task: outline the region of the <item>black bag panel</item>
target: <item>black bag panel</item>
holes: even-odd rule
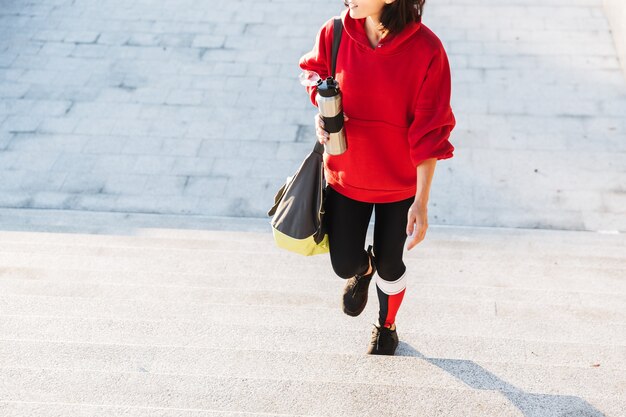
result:
[[[322,241],[327,233],[326,223],[324,220],[325,215],[324,206],[325,208],[326,193],[327,193],[325,180],[322,177],[322,191],[321,200],[320,219],[320,223],[316,232],[314,236],[314,240],[318,245]]]
[[[271,223],[278,231],[296,239],[304,239],[314,235],[320,230],[321,214],[323,199],[323,165],[322,156],[313,151],[305,160],[297,172],[286,185],[280,201],[277,206]]]
[[[278,191],[275,196],[274,200],[274,204],[267,214],[271,217],[275,214],[278,207],[283,197],[288,184],[288,182],[286,182]]]

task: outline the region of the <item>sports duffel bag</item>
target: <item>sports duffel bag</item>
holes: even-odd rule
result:
[[[307,157],[293,176],[288,178],[286,182],[277,192],[274,205],[268,212],[268,216],[272,216],[271,224],[275,241],[278,247],[306,256],[321,254],[329,252],[328,236],[325,231],[323,220],[324,215],[325,183],[323,168],[323,145],[317,142],[315,148]]]

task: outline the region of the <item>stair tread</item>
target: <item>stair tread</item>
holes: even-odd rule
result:
[[[73,287],[65,289],[65,293],[55,293],[55,286],[43,286],[35,295],[28,286],[25,292],[19,293],[24,287],[12,287],[0,282],[0,304],[3,314],[20,315],[80,316],[134,318],[146,318],[163,320],[172,319],[190,320],[208,318],[220,310],[229,315],[237,314],[238,309],[251,313],[257,310],[263,315],[267,311],[276,311],[282,314],[297,314],[296,309],[310,316],[332,313],[338,309],[340,286],[334,291],[315,294],[283,292],[235,291],[214,289],[199,297],[177,298],[175,293],[162,293],[163,297],[139,297],[130,292],[123,294],[110,293],[104,294],[82,294]],[[429,321],[433,316],[444,315],[465,318],[469,320],[513,320],[522,319],[536,321],[577,323],[582,322],[626,324],[626,307],[618,301],[612,306],[581,306],[577,304],[558,305],[516,301],[443,298],[425,298],[417,294],[407,294],[403,303],[403,309],[408,317],[418,317]],[[376,308],[378,302],[374,286],[370,286],[370,295],[369,312]]]
[[[349,320],[339,311],[300,311],[293,309],[265,308],[260,315],[253,309],[238,308],[235,314],[227,314],[216,305],[214,316],[208,315],[197,320],[158,320],[103,317],[28,315],[2,315],[0,322],[0,337],[39,338],[41,334],[56,335],[64,340],[73,340],[77,337],[84,341],[105,341],[107,336],[112,341],[132,341],[142,343],[166,343],[171,338],[189,343],[197,343],[208,338],[207,332],[215,325],[226,321],[231,325],[250,327],[265,323],[277,330],[282,329],[307,329],[312,332],[331,327],[338,332],[359,328],[369,330],[379,313],[368,306],[361,316]],[[477,336],[488,334],[495,338],[555,341],[574,343],[588,343],[626,346],[626,324],[587,322],[574,322],[570,325],[558,321],[552,323],[536,322],[520,319],[472,319],[469,323],[457,317],[431,317],[427,320],[407,317],[400,310],[397,322],[404,332],[467,336]]]
[[[2,387],[3,394],[19,401],[81,402],[97,404],[116,404],[130,406],[150,406],[256,412],[308,414],[354,415],[358,413],[385,414],[406,416],[422,414],[435,415],[444,403],[448,416],[467,415],[518,415],[520,409],[537,406],[561,412],[596,409],[589,401],[592,397],[581,398],[569,395],[536,394],[523,391],[501,391],[496,389],[496,381],[467,375],[452,387],[441,388],[429,387],[409,387],[393,385],[358,383],[339,383],[321,380],[317,381],[258,379],[187,375],[155,375],[144,372],[122,373],[108,373],[89,371],[7,369],[3,370],[9,382]],[[603,396],[601,401],[611,403],[619,400]]]
[[[340,280],[334,273],[329,264],[321,264],[314,267],[302,267],[298,274],[285,268],[272,270],[261,277],[257,271],[246,268],[233,268],[229,271],[226,279],[223,273],[213,273],[209,271],[199,271],[191,272],[183,270],[173,272],[134,270],[130,279],[128,271],[120,271],[113,268],[97,270],[89,269],[88,265],[81,267],[69,267],[62,265],[36,266],[31,265],[15,266],[0,266],[0,279],[12,280],[17,279],[32,281],[67,281],[106,285],[131,286],[140,286],[144,290],[150,287],[187,288],[205,288],[209,287],[262,289],[275,287],[282,288],[290,288],[297,282],[299,288],[308,289],[335,287]],[[458,265],[452,265],[424,262],[414,263],[406,261],[411,285],[448,288],[467,288],[479,291],[507,291],[520,290],[544,292],[543,297],[550,291],[596,294],[608,294],[615,297],[623,297],[626,293],[626,282],[623,278],[623,269],[608,269],[561,267],[520,267],[510,266],[504,271],[485,268],[483,264],[464,263],[460,270]]]
[[[549,364],[507,363],[425,356],[416,351],[414,356],[398,356],[390,358],[357,354],[224,349],[76,344],[17,341],[4,341],[0,347],[0,369],[23,369],[86,370],[110,373],[147,372],[153,374],[193,376],[207,376],[254,379],[324,381],[343,383],[364,383],[369,384],[443,388],[458,387],[459,382],[475,386],[478,380],[491,380],[491,389],[514,392],[520,390],[550,394],[605,396],[619,396],[626,381],[624,370],[604,367],[575,367]],[[471,382],[463,380],[470,374]]]
[[[285,414],[224,411],[201,409],[169,408],[146,406],[108,405],[81,403],[63,404],[48,402],[25,402],[0,400],[0,414],[4,417],[22,417],[26,416],[33,417],[65,416],[80,417],[118,417],[130,414],[135,417],[317,417],[311,414],[307,415],[289,413]]]

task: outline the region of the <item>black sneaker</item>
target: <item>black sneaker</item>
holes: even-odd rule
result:
[[[372,336],[369,348],[368,349],[367,354],[382,355],[394,355],[399,342],[396,329],[392,330],[389,328],[375,324],[372,332]]]
[[[357,275],[347,280],[346,284],[344,288],[342,307],[344,313],[351,316],[358,316],[364,309],[368,300],[368,289],[370,282],[376,271],[375,260],[374,256],[372,254],[372,246],[370,245],[367,250],[372,268],[371,274],[361,276]]]

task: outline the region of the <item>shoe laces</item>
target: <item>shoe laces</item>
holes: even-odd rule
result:
[[[365,285],[362,284],[364,284],[367,278],[363,276],[356,275],[355,278],[356,281],[352,288],[352,294],[350,294],[354,297],[358,291],[359,292]]]
[[[375,344],[377,352],[378,351],[380,351],[380,347],[381,335],[382,332],[386,331],[390,334],[392,332],[391,328],[388,328],[384,326],[382,326],[377,323],[373,323],[374,327],[373,331],[372,332],[372,344]]]
[[[372,270],[369,277],[367,274],[363,275],[355,275],[355,283],[352,289],[352,296],[354,297],[356,293],[357,293],[359,289],[363,288],[363,283],[369,282],[374,273],[374,261],[373,256],[371,253],[371,245],[368,249],[368,258],[369,266],[371,266]]]
[[[376,324],[374,324],[374,328],[372,332],[372,336],[371,341],[375,346],[376,351],[380,351],[380,327]]]

